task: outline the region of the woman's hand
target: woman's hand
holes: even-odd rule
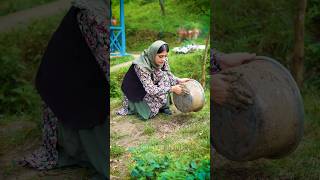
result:
[[[190,93],[186,86],[184,85],[176,85],[171,87],[171,92],[173,92],[178,95],[185,94],[183,95],[189,94],[190,94]]]
[[[255,59],[256,55],[254,52],[253,54],[247,53],[231,53],[229,54],[224,54],[219,58],[221,58],[219,62],[220,66],[222,70],[233,67],[238,66],[242,64],[248,63],[249,62]]]
[[[221,74],[214,74],[216,75],[212,75],[211,82],[211,93],[210,91],[211,96],[210,99],[214,101],[216,103],[220,105],[224,104],[230,95],[230,91],[229,90],[231,86],[231,84],[228,78],[229,78],[228,76]]]
[[[183,91],[182,87],[180,85],[176,85],[171,87],[171,92],[173,92],[178,95],[180,95]]]
[[[182,83],[183,83],[187,82],[191,80],[190,78],[181,78],[177,80],[179,84]]]
[[[222,74],[218,74],[212,75],[211,82],[211,100],[220,105],[225,105],[233,109],[235,108],[238,109],[246,109],[249,105],[253,103],[252,101],[251,94],[245,89],[241,88],[241,86],[239,86],[235,85],[239,79],[240,79],[241,75],[236,73],[220,73]]]

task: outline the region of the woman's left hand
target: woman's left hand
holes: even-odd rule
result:
[[[182,78],[178,79],[178,81],[179,85],[180,83],[184,83],[191,80],[190,78]]]

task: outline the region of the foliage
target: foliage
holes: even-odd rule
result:
[[[171,158],[167,156],[156,155],[151,153],[147,153],[146,155],[138,155],[135,157],[133,159],[135,163],[134,167],[131,172],[131,177],[135,179],[161,179],[166,180],[173,179],[202,180],[210,179],[210,161],[208,160],[196,161],[192,160],[188,161],[180,161],[182,160],[175,161]]]
[[[157,39],[162,39],[168,42],[171,46],[178,45],[177,31],[180,27],[191,28],[198,28],[201,30],[200,39],[204,39],[209,32],[209,28],[210,18],[209,14],[210,10],[210,6],[201,6],[204,13],[197,13],[200,11],[193,10],[198,8],[197,1],[192,1],[190,0],[181,2],[179,1],[165,1],[165,9],[166,15],[162,18],[159,2],[158,0],[148,1],[148,3],[140,4],[138,0],[126,1],[125,8],[126,34],[127,42],[127,48],[132,51],[141,51]],[[119,2],[113,2],[112,13],[119,19]],[[209,3],[209,1],[201,1],[205,2]]]
[[[0,92],[0,114],[7,113],[32,112],[35,108],[33,107],[39,106],[40,99],[33,86],[33,80],[35,76],[37,67],[50,37],[54,30],[57,26],[62,14],[42,20],[35,21],[29,25],[26,29],[20,29],[0,34],[0,65],[2,70],[0,72],[0,81],[1,85]]]
[[[157,157],[151,154],[146,154],[147,158],[141,159],[137,157],[133,159],[136,163],[136,165],[131,172],[131,176],[134,178],[140,178],[138,179],[145,177],[143,178],[149,179],[157,177],[159,173],[163,172],[164,170],[168,168],[170,162],[168,157],[166,156],[162,158]]]
[[[119,57],[111,58],[110,61],[110,65],[111,67],[115,65],[116,65],[130,61],[134,59],[134,57],[130,55],[127,55],[129,56]]]
[[[124,67],[117,71],[118,72],[111,73],[110,78],[110,97],[113,98],[117,98],[121,97],[122,94],[121,89],[121,85],[123,78],[125,74],[128,70],[129,67]]]
[[[123,147],[116,144],[114,144],[110,146],[110,157],[114,158],[117,157],[121,156],[125,151],[125,149]]]
[[[306,29],[305,44],[305,87],[301,90],[303,95],[305,112],[304,127],[304,135],[297,149],[291,154],[281,159],[274,160],[264,159],[243,163],[238,163],[227,160],[218,155],[214,156],[213,160],[218,163],[213,168],[213,173],[216,179],[228,179],[228,178],[239,179],[318,179],[320,174],[320,164],[319,157],[320,151],[319,134],[320,124],[319,103],[320,71],[319,67],[320,53],[320,48],[319,44],[320,36],[319,30],[320,8],[320,2],[317,0],[308,1],[305,25]],[[251,0],[247,1],[241,0],[236,1],[234,0],[228,1],[216,0],[214,4],[213,15],[213,26],[211,46],[225,52],[231,52],[242,51],[255,52],[259,55],[266,55],[275,58],[289,68],[293,49],[293,22],[296,11],[297,13],[295,1],[277,0],[279,1]]]
[[[16,12],[22,10],[26,9],[39,5],[45,4],[57,0],[1,0],[0,3],[0,16],[6,15],[7,14]]]
[[[211,46],[223,52],[234,52],[241,51],[254,52],[258,54],[273,57],[290,69],[293,49],[293,39],[294,19],[297,11],[295,1],[291,0],[289,1],[281,0],[277,1],[253,0],[246,1],[242,0],[239,1],[233,0],[227,3],[221,0],[218,0],[214,3],[212,12],[213,26],[211,33]],[[305,24],[306,29],[305,42],[305,75],[306,83],[311,84],[320,88],[319,81],[320,73],[319,64],[320,58],[319,54],[320,50],[319,42],[320,38],[319,28],[320,12],[320,2],[317,0],[308,1]]]

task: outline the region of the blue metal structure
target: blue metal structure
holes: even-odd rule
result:
[[[124,0],[120,0],[120,26],[114,26],[110,25],[110,44],[111,56],[123,56],[127,55],[126,50],[126,43],[125,28],[124,9]],[[112,17],[112,11],[110,11],[111,13],[110,17]]]

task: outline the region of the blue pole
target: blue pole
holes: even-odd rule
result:
[[[121,52],[120,52],[122,56],[124,56],[126,52],[126,43],[125,30],[125,26],[124,11],[124,0],[120,0],[120,15],[121,31]]]

